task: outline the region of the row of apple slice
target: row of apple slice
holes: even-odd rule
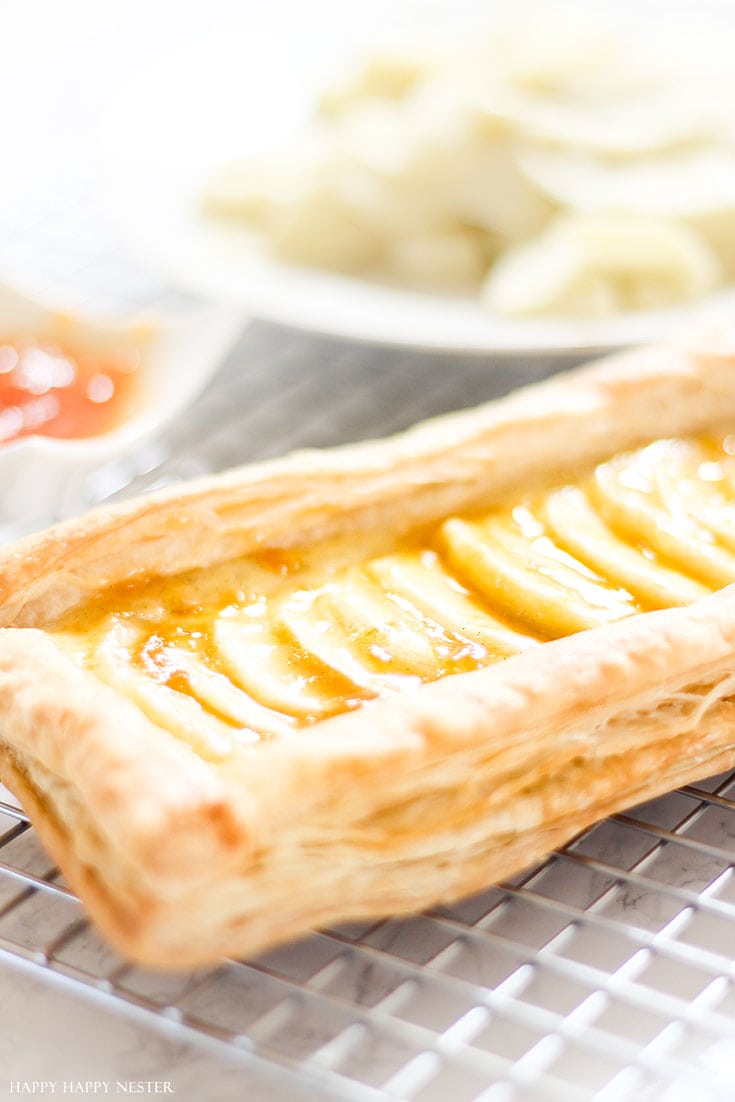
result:
[[[564,486],[531,503],[476,519],[449,518],[438,527],[433,547],[403,550],[347,568],[322,584],[216,612],[207,647],[157,637],[130,620],[114,619],[97,650],[95,665],[100,675],[131,694],[156,722],[172,724],[206,757],[219,756],[237,741],[278,734],[412,684],[483,666],[543,641],[613,621],[641,610],[685,604],[735,579],[735,525],[732,508],[734,460],[701,442],[666,441],[602,465],[582,487]]]

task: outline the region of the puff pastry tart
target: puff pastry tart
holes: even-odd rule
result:
[[[735,764],[735,472],[735,334],[683,346],[634,351],[546,382],[479,409],[434,420],[390,440],[321,453],[308,452],[160,492],[64,524],[3,550],[0,562],[0,775],[24,803],[43,840],[104,933],[130,957],[159,966],[180,967],[248,953],[334,920],[402,913],[464,895],[528,866],[604,815]]]

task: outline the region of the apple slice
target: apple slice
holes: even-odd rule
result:
[[[545,535],[527,536],[515,527],[512,520],[499,515],[481,523],[452,519],[445,521],[440,530],[440,540],[448,559],[460,576],[504,613],[551,638],[617,620],[636,611],[630,595],[614,588],[558,548]]]
[[[688,604],[709,592],[704,585],[663,565],[617,536],[600,518],[583,491],[573,486],[567,486],[549,494],[540,510],[540,515],[553,533],[557,542],[582,562],[628,591],[646,608],[659,608]]]
[[[680,498],[672,509],[661,498],[660,479],[644,469],[622,462],[612,461],[599,467],[589,485],[590,497],[605,522],[630,542],[636,542],[662,556],[670,566],[701,581],[712,588],[719,588],[735,581],[735,556],[718,544],[712,531],[686,512]]]
[[[217,617],[214,628],[214,640],[222,665],[235,684],[266,708],[308,722],[326,716],[333,711],[328,697],[320,687],[320,668],[314,668],[313,661],[286,646],[273,624],[270,607],[264,599],[251,606],[226,609]]]
[[[420,553],[399,553],[374,560],[368,564],[367,572],[378,581],[388,593],[409,602],[422,614],[451,634],[463,645],[469,644],[479,649],[478,658],[502,658],[526,649],[537,641],[533,636],[516,631],[484,610],[472,597],[465,588],[444,569],[436,552],[426,550]]]
[[[377,585],[358,571],[352,571],[347,576],[328,583],[316,590],[296,593],[282,602],[279,613],[282,622],[302,649],[351,682],[359,690],[374,695],[405,685],[406,677],[431,678],[436,676],[439,662],[421,620],[389,600]]]
[[[275,735],[284,733],[294,726],[293,720],[259,703],[235,685],[226,674],[210,668],[191,650],[168,643],[161,650],[162,661],[176,673],[183,675],[192,695],[206,708],[231,723],[252,733],[252,738],[246,741],[258,741],[258,732]]]
[[[134,701],[153,722],[173,732],[189,744],[196,753],[206,760],[217,761],[229,755],[242,739],[237,729],[211,714],[193,697],[167,685],[163,668],[157,673],[153,662],[138,662],[135,656],[145,637],[142,631],[131,623],[124,623],[113,617],[104,633],[98,638],[92,659],[92,669],[102,680]]]

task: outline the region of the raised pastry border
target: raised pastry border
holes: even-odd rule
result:
[[[265,546],[291,546],[381,525],[396,532],[572,475],[612,453],[657,437],[735,427],[735,333],[719,333],[705,340],[629,352],[528,388],[484,407],[430,421],[390,440],[293,456],[178,487],[97,511],[20,542],[0,552],[0,776],[24,803],[45,844],[101,929],[125,954],[160,967],[183,967],[247,953],[335,920],[402,913],[467,894],[534,862],[602,816],[735,764],[735,586],[682,609],[650,613],[532,649],[480,672],[452,676],[212,762],[204,762],[184,743],[146,719],[132,703],[74,664],[55,645],[45,625],[110,584],[213,564]]]

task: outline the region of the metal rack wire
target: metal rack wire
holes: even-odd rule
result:
[[[735,775],[689,788],[592,828],[539,868],[461,904],[410,919],[328,930],[248,962],[227,961],[216,969],[176,976],[157,974],[124,962],[101,943],[43,853],[23,813],[8,801],[0,802],[0,954],[17,958],[50,981],[83,988],[153,1024],[157,1020],[247,1066],[264,1062],[321,1089],[325,1098],[472,1102],[508,1100],[647,1099],[732,1097],[729,1078],[735,1051],[733,922],[735,918]]]

